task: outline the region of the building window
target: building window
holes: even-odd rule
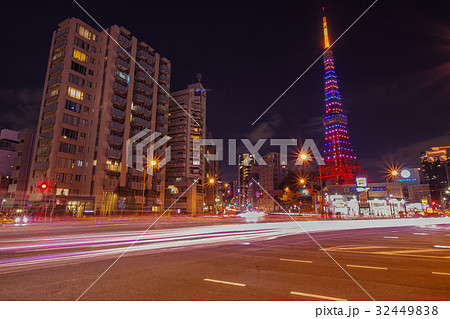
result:
[[[78,90],[74,88],[69,86],[68,89],[68,94],[69,96],[78,100],[83,100],[84,93],[80,90]]]
[[[78,152],[79,150],[80,153],[84,153],[84,149],[85,150],[84,146],[79,146]]]
[[[88,73],[91,77],[92,76],[94,75],[94,71],[90,69],[89,68]]]
[[[65,108],[71,111],[73,111],[79,113],[81,112],[81,105],[77,103],[72,101],[66,100]]]
[[[73,57],[78,60],[82,62],[83,62],[87,63],[89,59],[87,55],[76,49],[73,49]]]
[[[62,143],[61,141],[59,151],[64,153],[75,154],[76,152],[76,145],[71,144],[67,143]]]
[[[91,40],[97,41],[97,35],[88,30],[82,26],[78,24],[77,25],[77,33],[81,36],[86,39]]]
[[[63,114],[63,123],[70,124],[68,125],[76,126],[78,127],[80,122],[80,118],[67,114]]]
[[[83,75],[86,75],[86,67],[83,66],[73,61],[71,61],[71,69]]]
[[[75,75],[70,73],[69,76],[69,82],[70,82],[82,87],[83,85],[84,87],[85,80]]]
[[[66,128],[62,128],[62,137],[74,140],[77,140],[78,136],[78,131],[73,130]]]
[[[83,41],[83,40],[76,37],[75,36],[74,43],[75,45],[85,50],[86,51],[88,51],[90,46],[87,42]]]

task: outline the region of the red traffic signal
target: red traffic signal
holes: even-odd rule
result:
[[[48,183],[49,182],[44,181],[42,182],[37,186],[40,191],[43,192],[47,190],[49,186]]]

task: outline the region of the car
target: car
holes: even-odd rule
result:
[[[0,223],[3,224],[9,223],[12,222],[12,218],[6,214],[2,213],[0,213]]]
[[[27,224],[31,221],[30,220],[28,216],[29,215],[23,214],[17,214],[13,215],[13,220],[14,224],[18,225],[19,224]]]
[[[425,217],[444,217],[445,215],[443,213],[439,212],[435,212],[431,213],[428,213],[423,216]]]

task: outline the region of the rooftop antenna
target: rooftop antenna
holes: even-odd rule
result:
[[[201,82],[202,78],[202,73],[197,73],[196,75],[198,82]]]

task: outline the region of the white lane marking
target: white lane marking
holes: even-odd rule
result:
[[[336,301],[347,301],[347,299],[338,298],[326,296],[313,294],[299,292],[293,291],[291,291],[290,294],[295,295],[303,296],[308,297],[319,299],[322,299]]]
[[[436,245],[434,245],[435,248],[439,248],[450,249],[450,246]]]
[[[300,260],[290,259],[286,259],[280,258],[281,261],[297,262],[302,263],[313,263],[313,261]]]
[[[413,235],[430,235],[427,233],[413,233]]]
[[[400,237],[394,236],[384,236],[384,238],[389,239],[397,239]]]
[[[432,274],[439,275],[446,275],[450,276],[450,273],[438,272],[432,272]]]
[[[226,281],[212,279],[206,278],[203,280],[205,281],[224,284],[230,285],[242,287],[244,287],[247,285],[245,284],[232,282]]]
[[[354,265],[347,265],[347,267],[360,268],[373,269],[382,270],[386,270],[389,268],[381,267],[370,266]]]

